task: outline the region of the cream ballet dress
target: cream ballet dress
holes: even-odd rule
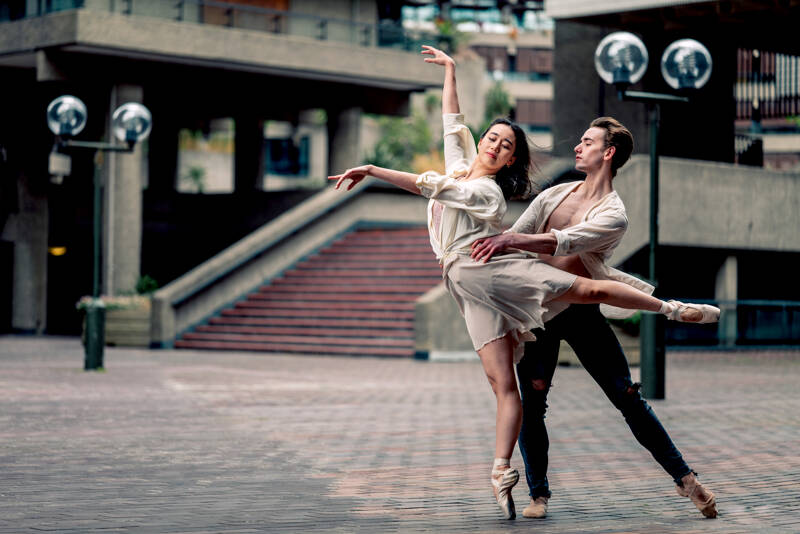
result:
[[[475,351],[488,343],[510,333],[514,348],[514,360],[517,364],[522,357],[524,341],[536,340],[529,330],[543,327],[545,322],[566,308],[569,304],[552,301],[569,289],[577,276],[558,269],[522,252],[514,252],[493,256],[488,263],[476,262],[470,256],[470,246],[475,240],[502,233],[501,223],[507,207],[502,191],[492,175],[463,181],[472,162],[477,156],[476,146],[461,114],[445,114],[443,118],[446,174],[442,175],[431,171],[420,174],[415,183],[424,196],[430,199],[428,206],[428,226],[431,245],[443,268],[444,282],[464,317]]]

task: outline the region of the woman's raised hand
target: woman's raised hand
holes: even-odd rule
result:
[[[328,177],[329,180],[337,180],[335,187],[335,189],[339,189],[346,179],[352,181],[346,188],[347,191],[351,190],[354,186],[368,176],[370,169],[370,165],[363,165],[361,166],[349,169],[342,174]]]
[[[453,59],[442,51],[431,46],[426,45],[422,45],[423,50],[420,52],[424,55],[431,56],[424,59],[425,62],[445,66],[450,65],[455,66],[455,63]]]

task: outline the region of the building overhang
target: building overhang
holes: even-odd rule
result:
[[[249,30],[80,9],[0,24],[0,66],[37,69],[37,78],[41,81],[60,78],[61,74],[43,58],[43,54],[72,55],[85,58],[93,56],[212,68],[316,81],[330,82],[408,92],[441,86],[441,71],[421,61],[419,55],[408,52]]]
[[[549,0],[545,5],[545,13],[553,19],[574,19],[649,9],[656,9],[696,3],[717,3],[706,0],[608,0],[604,2],[598,2],[594,0]]]
[[[754,48],[796,55],[800,55],[800,40],[788,38],[796,32],[796,22],[800,16],[800,0],[765,1],[761,0],[609,0],[603,3],[592,0],[551,0],[546,3],[546,13],[558,22],[577,22],[599,27],[629,31],[644,35],[670,33],[691,36],[700,40],[735,40],[737,46],[743,48]]]

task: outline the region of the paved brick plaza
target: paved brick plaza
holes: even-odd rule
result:
[[[478,362],[436,363],[404,360],[246,354],[242,353],[106,349],[106,373],[84,373],[82,346],[73,338],[0,337],[0,532],[277,532],[376,532],[703,533],[800,532],[800,352],[668,353],[667,400],[651,403],[687,459],[717,496],[720,518],[704,520],[687,499],[676,496],[670,479],[635,441],[621,418],[581,368],[559,367],[550,401],[552,512],[546,520],[501,521],[492,499],[488,476],[493,452],[494,400]],[[516,501],[524,506],[526,491],[522,482],[515,491]],[[522,468],[518,452],[512,462]]]

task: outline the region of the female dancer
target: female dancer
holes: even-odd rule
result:
[[[470,132],[459,113],[454,61],[441,51],[429,46],[423,46],[424,61],[445,67],[445,77],[442,98],[446,173],[442,175],[431,171],[419,175],[367,165],[356,167],[329,179],[337,180],[336,189],[349,179],[348,190],[369,175],[430,199],[428,207],[428,223],[431,245],[443,267],[443,280],[465,318],[469,333],[497,400],[495,457],[491,480],[498,504],[507,520],[516,517],[511,492],[519,477],[517,470],[510,467],[510,459],[521,425],[521,405],[513,364],[521,358],[524,341],[533,340],[530,330],[538,327],[572,303],[604,303],[624,308],[666,313],[672,319],[689,322],[710,322],[718,320],[719,310],[711,306],[662,301],[621,282],[589,279],[564,272],[525,254],[513,252],[494,256],[489,263],[473,261],[470,246],[476,240],[501,233],[500,225],[506,210],[506,199],[524,195],[529,186],[530,157],[526,135],[520,127],[507,119],[496,119],[482,135],[476,148]]]

